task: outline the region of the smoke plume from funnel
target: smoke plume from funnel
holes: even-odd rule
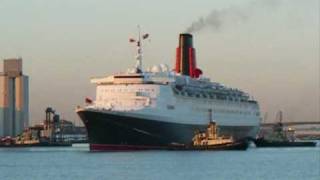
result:
[[[207,28],[212,30],[215,31],[222,30],[225,26],[226,25],[232,23],[237,23],[237,24],[245,22],[251,17],[253,17],[255,13],[267,8],[275,8],[277,4],[278,4],[280,0],[276,1],[277,0],[257,0],[248,3],[242,6],[234,6],[227,8],[219,10],[212,10],[207,16],[203,17],[201,17],[197,20],[191,23],[191,25],[184,31],[187,33],[195,33]]]

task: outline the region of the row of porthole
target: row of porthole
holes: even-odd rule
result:
[[[234,98],[222,95],[223,96],[219,95],[212,95],[198,94],[192,95],[191,93],[185,92],[180,92],[182,93],[175,91],[174,90],[175,94],[183,96],[193,97],[200,98],[207,98],[209,97],[211,99],[226,100],[235,101],[239,101],[237,102],[242,101],[240,102],[246,101],[246,99],[236,98]]]
[[[213,105],[217,105],[217,104],[229,106],[232,105],[236,105],[237,107],[244,108],[250,108],[248,107],[254,108],[254,106],[250,106],[248,103],[240,103],[233,101],[220,101],[220,102],[218,101],[216,102],[212,100],[208,99],[198,99],[201,100],[201,104]],[[177,99],[177,102],[185,103],[183,102],[186,101],[190,100],[191,101],[195,99],[187,98],[185,99]],[[245,102],[247,102],[246,100]]]
[[[135,89],[105,89],[100,91],[105,92],[153,92],[156,90],[152,89],[137,89],[139,90]]]

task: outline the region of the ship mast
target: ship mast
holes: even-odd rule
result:
[[[138,36],[137,40],[132,38],[129,39],[129,42],[134,43],[135,41],[137,50],[136,60],[136,64],[135,69],[136,69],[136,73],[141,73],[143,72],[142,65],[143,54],[142,51],[142,41],[148,38],[149,36],[149,34],[143,34],[141,37],[141,30],[140,25],[136,26],[138,27]]]

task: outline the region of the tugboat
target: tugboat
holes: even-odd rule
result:
[[[284,130],[283,124],[282,121],[283,116],[282,111],[279,111],[279,123],[275,124],[272,129],[272,132],[268,135],[262,135],[254,141],[256,147],[314,147],[316,146],[316,142],[306,141],[296,141],[296,139],[294,136],[294,129],[289,128],[288,130]]]
[[[196,132],[194,137],[193,140],[193,144],[190,149],[197,150],[246,150],[248,147],[248,142],[245,140],[239,141],[235,141],[232,136],[227,137],[223,136],[217,136],[217,127],[215,122],[211,122],[208,124],[207,131],[205,132],[199,132],[201,131]]]
[[[198,130],[196,131],[194,136],[192,139],[192,144],[189,146],[174,144],[171,147],[171,149],[176,150],[246,150],[248,147],[248,142],[247,140],[235,141],[232,136],[218,136],[217,126],[215,122],[210,119],[210,121],[207,128],[205,132],[200,131]],[[213,112],[209,110],[210,115],[211,113]],[[211,115],[209,116],[212,117]]]

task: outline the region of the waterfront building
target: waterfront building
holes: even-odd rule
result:
[[[15,136],[23,132],[26,127],[28,127],[29,113],[29,97],[28,76],[24,75],[22,71],[22,58],[16,59],[7,59],[3,60],[3,67],[0,71],[0,137],[7,136]]]

